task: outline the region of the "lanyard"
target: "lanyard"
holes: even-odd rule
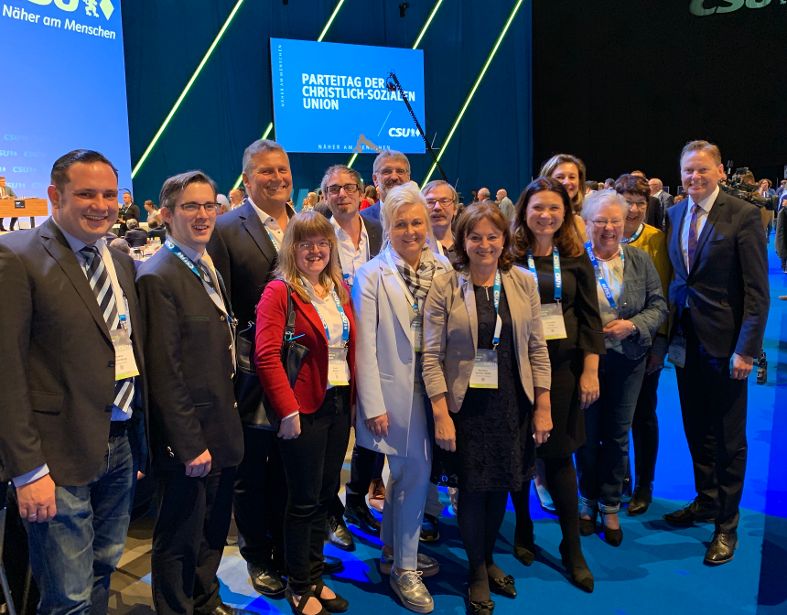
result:
[[[331,295],[334,301],[342,321],[342,340],[345,346],[349,343],[349,321],[341,304],[335,289],[331,288]],[[319,315],[325,330],[326,338],[330,344],[330,334],[328,324],[318,310],[318,315]]]
[[[591,242],[589,241],[585,244],[585,248],[595,271],[598,282],[603,291],[611,309],[617,311],[617,306],[610,288],[602,273],[598,260],[593,251]],[[625,266],[625,259],[624,252],[621,248],[620,255],[622,264]]]
[[[183,253],[183,251],[168,238],[165,242],[165,247],[185,264],[196,277],[202,281],[205,281],[203,272],[199,269],[191,259]]]
[[[393,271],[400,286],[404,292],[407,299],[416,316],[419,316],[419,307],[417,301],[410,291],[402,278],[400,273],[394,263],[390,253],[391,248],[388,249],[385,254],[387,262]]]
[[[275,236],[267,226],[263,222],[263,225],[277,253],[281,250],[281,245]]]
[[[562,276],[559,252],[557,247],[553,245],[552,259],[553,257],[554,290],[554,300],[556,303],[560,303],[562,299]],[[538,288],[538,276],[533,256],[531,251],[527,251],[527,257],[528,267],[535,279],[537,288]]]
[[[496,323],[493,338],[493,348],[497,347],[500,341],[500,337],[502,326],[502,320],[499,314],[499,307],[502,287],[501,280],[501,275],[498,268],[495,275],[493,290],[493,298],[496,317]]]
[[[641,235],[644,230],[644,224],[640,224],[637,230],[634,232],[630,238],[621,240],[621,244],[630,244],[635,242]]]

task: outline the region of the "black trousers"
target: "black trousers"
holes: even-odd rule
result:
[[[373,480],[381,478],[385,460],[385,456],[380,453],[361,447],[356,443],[353,448],[351,464],[350,480],[346,486],[346,495],[347,501],[356,505],[365,505],[365,498]]]
[[[658,399],[657,394],[660,377],[662,370],[660,369],[650,374],[646,373],[640,391],[632,423],[633,442],[635,458],[635,482],[636,486],[651,488],[654,481],[659,439],[658,420],[656,411]]]
[[[283,520],[287,491],[279,450],[278,439],[274,431],[254,428],[244,425],[243,429],[245,450],[243,459],[237,470],[234,488],[234,515],[239,534],[238,539],[241,556],[252,565],[284,571]]]
[[[288,489],[284,528],[285,557],[290,587],[294,593],[300,595],[318,582],[322,574],[323,562],[323,545],[325,538],[326,516],[338,488],[341,470],[349,439],[350,421],[349,387],[333,387],[327,391],[323,405],[313,414],[300,414],[301,433],[298,438],[280,441],[280,448]]]
[[[220,604],[219,585],[216,574],[220,563],[229,528],[232,509],[232,495],[235,467],[214,471],[205,478],[187,478],[183,465],[174,465],[164,470],[160,477],[160,504],[154,530],[151,563],[153,601],[158,614],[210,613]]]
[[[693,464],[695,483],[699,504],[716,510],[716,529],[727,532],[737,530],[747,457],[746,423],[748,382],[730,378],[729,357],[711,357],[696,337],[688,309],[681,320],[686,340],[686,367],[676,369],[685,432]]]

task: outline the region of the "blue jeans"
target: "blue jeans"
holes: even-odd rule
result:
[[[38,613],[47,615],[98,614],[107,613],[110,578],[122,554],[130,517],[129,512],[133,481],[131,449],[126,435],[109,438],[103,472],[90,484],[83,486],[55,486],[57,513],[54,519],[47,523],[25,523],[28,535],[32,573],[40,591]]]
[[[645,373],[645,358],[634,361],[615,351],[608,351],[606,355],[601,355],[599,367],[600,398],[585,411],[586,442],[576,453],[577,471],[579,482],[581,512],[595,516],[596,505],[604,513],[615,513],[619,510],[622,487],[628,462],[629,433]]]

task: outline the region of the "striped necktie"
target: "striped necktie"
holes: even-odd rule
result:
[[[97,300],[101,314],[110,332],[116,330],[120,324],[118,312],[110,278],[102,258],[96,246],[86,246],[80,250],[88,265],[86,274],[91,288]],[[134,395],[134,385],[133,378],[116,381],[114,405],[124,412],[128,414]]]

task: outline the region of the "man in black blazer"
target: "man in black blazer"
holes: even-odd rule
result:
[[[257,140],[247,147],[243,156],[243,180],[248,197],[244,204],[219,217],[216,222],[216,228],[207,249],[223,279],[231,300],[232,308],[241,328],[256,319],[255,309],[265,286],[276,266],[277,255],[289,218],[295,213],[288,205],[292,189],[292,178],[288,156],[282,147],[273,141]],[[283,512],[286,499],[286,488],[276,442],[276,433],[256,423],[256,417],[242,417],[245,454],[235,479],[234,513],[239,532],[239,550],[246,561],[253,586],[263,595],[274,596],[283,593],[284,587],[280,573],[283,569]]]
[[[153,536],[151,565],[153,598],[157,613],[229,613],[233,610],[221,602],[216,574],[230,525],[234,473],[243,456],[243,436],[234,395],[234,320],[223,284],[205,248],[213,231],[218,211],[215,183],[201,171],[190,171],[166,179],[160,193],[161,215],[170,232],[162,249],[140,267],[137,282],[143,313],[154,326],[148,330],[145,350],[149,376],[152,455],[160,486],[160,503]]]
[[[378,154],[373,163],[373,172],[372,179],[378,193],[378,201],[360,212],[365,219],[380,223],[381,205],[390,189],[395,186],[409,182],[411,169],[409,161],[405,154],[394,150],[384,150]]]
[[[0,282],[6,294],[0,304],[0,353],[4,364],[0,374],[0,460],[1,479],[14,481],[20,515],[27,529],[32,572],[41,593],[38,613],[106,612],[110,577],[124,549],[134,481],[130,422],[141,420],[144,410],[143,355],[141,345],[143,326],[135,287],[133,262],[128,256],[107,247],[104,237],[118,216],[117,170],[100,152],[75,149],[54,162],[48,194],[52,207],[52,217],[39,227],[0,238]]]
[[[718,183],[725,176],[718,147],[706,141],[692,141],[683,148],[680,160],[682,183],[689,197],[668,210],[669,224],[668,250],[675,274],[670,290],[670,301],[676,309],[669,355],[676,364],[684,427],[693,463],[697,496],[689,506],[664,516],[671,525],[682,526],[715,519],[715,534],[705,554],[705,563],[712,565],[730,562],[737,544],[737,530],[747,453],[746,428],[747,400],[747,379],[761,348],[769,308],[766,245],[757,207],[720,191]]]
[[[127,231],[123,237],[126,240],[130,247],[141,247],[146,245],[148,237],[147,232],[139,227],[139,222],[135,219],[132,218],[127,221]]]
[[[118,217],[120,224],[119,235],[123,237],[128,229],[127,225],[127,221],[131,219],[139,220],[141,212],[139,206],[133,202],[133,198],[129,190],[124,190],[122,196],[123,203],[119,211]]]
[[[362,217],[359,213],[360,202],[363,191],[363,182],[358,172],[344,165],[334,165],[327,169],[321,183],[321,190],[331,214],[330,221],[337,235],[339,257],[345,282],[351,286],[357,269],[380,252],[382,242],[382,229],[379,223],[369,218]],[[355,445],[352,453],[351,480],[347,484],[347,507],[343,507],[337,494],[328,517],[328,538],[335,546],[347,550],[354,548],[354,542],[342,519],[343,515],[369,533],[379,534],[380,525],[367,506],[365,498],[372,481],[381,477],[385,456]]]

